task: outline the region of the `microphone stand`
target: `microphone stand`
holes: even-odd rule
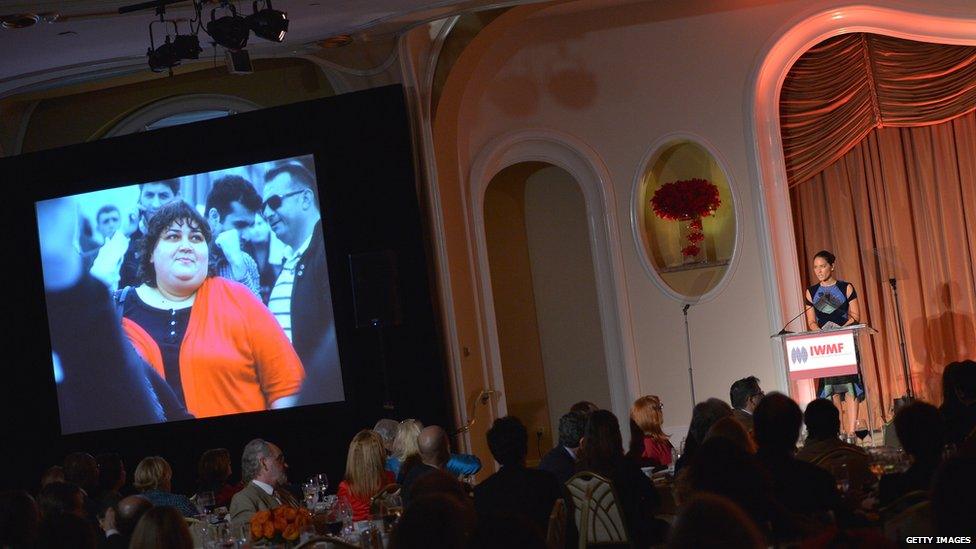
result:
[[[906,395],[895,400],[896,404],[900,401],[905,404],[909,404],[915,400],[915,394],[910,369],[906,345],[904,329],[901,314],[897,286],[897,280],[889,277],[888,281],[891,287],[893,294],[895,309],[895,317],[898,330],[899,344],[901,354],[903,373],[906,383]]]
[[[784,325],[782,329],[771,337],[775,337],[795,333],[786,329],[790,324],[799,318],[807,312],[814,305],[809,305],[800,313],[791,319]]]
[[[682,312],[684,316],[684,323],[686,335],[686,345],[688,360],[688,369],[690,384],[692,406],[694,407],[696,403],[693,370],[690,336],[690,331],[688,319],[688,311],[691,305],[686,303],[683,307]]]

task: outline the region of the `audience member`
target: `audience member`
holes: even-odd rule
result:
[[[95,530],[90,521],[77,515],[68,513],[63,513],[45,517],[42,521],[39,529],[40,531],[35,549],[97,549],[97,540]]]
[[[759,379],[754,376],[751,376],[737,380],[733,383],[730,389],[730,401],[734,409],[733,414],[736,420],[740,421],[749,433],[753,433],[753,416],[755,409],[759,402],[763,398],[764,393],[759,384]]]
[[[920,490],[926,491],[930,489],[933,477],[940,464],[945,442],[945,430],[938,410],[930,404],[918,401],[901,409],[895,416],[895,429],[905,451],[911,457],[912,463],[906,472],[885,475],[880,479],[879,496],[882,506],[910,492]]]
[[[620,429],[618,421],[612,412],[604,410],[598,410],[591,413],[588,419],[580,449],[577,465],[578,471],[586,471],[596,473],[610,480],[614,487],[631,537],[636,547],[646,547],[653,542],[663,541],[663,530],[660,525],[653,517],[660,504],[660,500],[650,480],[633,461],[627,459],[624,454]]]
[[[230,454],[226,448],[207,449],[202,455],[198,463],[198,493],[210,492],[214,493],[214,506],[219,507],[225,507],[229,506],[231,499],[235,493],[241,490],[243,486],[239,483],[235,484],[231,483],[230,479],[233,473]]]
[[[563,496],[563,487],[550,472],[526,468],[525,461],[528,448],[528,436],[526,428],[516,417],[508,416],[495,420],[487,435],[489,449],[501,468],[474,488],[475,506],[480,520],[491,524],[501,517],[513,516],[528,519],[544,537],[547,529],[548,520],[555,501]]]
[[[66,456],[63,464],[66,482],[74,483],[82,489],[84,497],[84,512],[88,518],[94,519],[99,510],[99,505],[96,499],[99,491],[99,467],[94,457],[84,452],[74,452]]]
[[[125,468],[121,456],[115,453],[105,453],[97,456],[96,461],[98,465],[99,477],[99,489],[96,497],[99,507],[103,509],[111,506],[117,503],[122,497],[122,491],[127,479]]]
[[[120,212],[116,206],[109,204],[105,204],[96,212],[96,230],[101,235],[101,239],[103,243],[110,239],[119,228],[121,220]]]
[[[597,405],[589,401],[579,401],[571,406],[570,412],[580,412],[588,416],[591,413],[600,409]]]
[[[81,517],[86,517],[84,505],[84,492],[78,485],[68,482],[53,482],[48,484],[40,491],[37,503],[42,519],[59,514],[72,514]]]
[[[240,282],[260,298],[261,283],[257,264],[253,258],[242,246],[241,233],[254,225],[256,212],[261,206],[261,200],[251,183],[239,175],[227,175],[216,180],[206,198],[205,217],[210,226],[213,237],[213,247],[211,251],[211,263],[217,276]]]
[[[976,538],[976,457],[956,457],[946,462],[936,474],[932,494],[932,508],[937,534],[943,536]]]
[[[399,482],[402,486],[404,503],[408,503],[411,496],[410,489],[412,484],[425,475],[437,470],[444,470],[450,457],[448,436],[440,426],[428,426],[421,431],[418,437],[418,450],[421,461],[407,468],[401,468]]]
[[[740,449],[748,454],[756,454],[756,448],[754,439],[746,430],[742,423],[730,416],[721,419],[712,425],[707,432],[704,439],[704,443],[713,438],[725,438],[736,444]]]
[[[439,494],[448,495],[458,499],[470,513],[473,521],[476,514],[473,501],[473,493],[470,485],[463,483],[446,471],[438,470],[421,477],[411,486],[411,496],[416,499],[428,495]]]
[[[374,426],[373,431],[377,432],[381,437],[383,441],[383,445],[387,456],[391,456],[393,453],[393,448],[399,425],[397,421],[386,418],[378,420]]]
[[[129,549],[193,549],[194,545],[187,523],[177,510],[172,507],[163,506],[148,509],[139,521],[132,535]]]
[[[729,499],[715,494],[703,493],[696,496],[681,509],[672,528],[666,547],[670,549],[762,549],[768,545],[758,527],[742,509]]]
[[[950,409],[946,410],[948,418],[944,413],[947,442],[959,445],[976,430],[976,361],[968,360],[959,363],[954,369],[952,374],[955,397]]]
[[[673,447],[668,436],[662,431],[663,419],[663,404],[658,396],[650,395],[637,399],[632,406],[630,414],[630,447],[627,455],[642,467],[666,467],[671,464]]]
[[[243,450],[241,471],[244,487],[232,497],[229,513],[230,522],[236,527],[248,522],[257,511],[274,509],[284,504],[297,507],[302,506],[284,487],[287,481],[287,464],[282,451],[275,445],[261,439],[254,439],[247,444]]]
[[[675,464],[676,473],[693,458],[698,446],[702,444],[708,431],[716,422],[725,417],[733,416],[732,408],[726,403],[717,398],[711,398],[703,402],[698,403],[693,410],[691,421],[681,456]]]
[[[391,534],[390,549],[427,549],[435,547],[439,549],[467,549],[470,536],[476,524],[465,511],[464,505],[455,498],[446,494],[434,494],[419,497],[408,506]]]
[[[40,483],[41,489],[48,484],[55,482],[65,482],[64,469],[59,465],[54,465],[45,470],[41,477]]]
[[[372,498],[382,489],[395,481],[393,474],[384,469],[385,455],[382,438],[376,431],[363,430],[356,434],[350,443],[348,451],[344,479],[340,482],[337,495],[348,502],[353,512],[353,521],[367,520],[371,517],[370,506]]]
[[[125,549],[129,546],[133,533],[140,519],[154,505],[148,499],[140,495],[132,495],[122,499],[113,507],[108,510],[103,521],[103,528],[105,536],[105,549]]]
[[[754,433],[758,447],[757,458],[771,476],[774,498],[790,512],[810,516],[821,516],[839,508],[839,497],[833,477],[821,468],[795,458],[794,454],[802,421],[802,413],[798,405],[788,397],[779,393],[771,393],[763,398],[755,409],[754,418]]]
[[[586,415],[581,411],[565,413],[559,420],[559,439],[558,444],[543,456],[538,468],[552,473],[562,485],[576,472],[576,461],[581,440],[583,436],[586,423]]]
[[[123,233],[129,240],[122,239],[123,253],[117,279],[113,280],[103,279],[111,289],[124,288],[128,286],[135,286],[141,283],[139,273],[141,242],[147,230],[149,221],[159,208],[169,203],[180,199],[180,184],[178,179],[171,179],[163,181],[139,184],[139,198],[137,202],[137,211],[130,219],[122,221]],[[104,251],[113,246],[103,246]]]
[[[825,470],[832,472],[835,467],[846,465],[849,478],[854,488],[863,491],[875,482],[875,478],[870,469],[871,458],[867,452],[852,444],[840,440],[840,412],[829,399],[815,399],[808,404],[804,414],[804,422],[807,428],[807,438],[803,446],[797,453],[797,458],[810,463],[815,463]]]
[[[405,419],[399,423],[394,439],[392,449],[392,454],[386,459],[386,469],[390,471],[399,478],[401,469],[406,465],[408,467],[420,461],[418,445],[418,438],[423,426],[421,422],[415,419]]]
[[[24,490],[12,490],[0,493],[0,547],[15,549],[24,549],[33,547],[36,542],[39,531],[40,514],[34,499]]]
[[[186,496],[172,493],[172,470],[168,462],[160,456],[151,456],[143,459],[137,466],[134,473],[134,487],[155,506],[169,506],[174,507],[186,517],[192,517],[198,514],[196,507]]]
[[[538,526],[525,517],[517,515],[494,516],[491,521],[479,521],[467,549],[494,549],[502,547],[510,547],[524,549],[547,549],[545,533],[539,531]]]

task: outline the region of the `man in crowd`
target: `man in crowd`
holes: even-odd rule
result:
[[[759,402],[763,397],[764,393],[759,384],[759,380],[754,376],[750,376],[745,378],[740,379],[733,383],[730,389],[730,399],[733,409],[733,417],[741,423],[751,435],[754,429],[753,422],[753,414]]]
[[[291,254],[285,258],[282,270],[272,290],[268,306],[279,322],[292,343],[307,373],[299,400],[300,404],[329,402],[343,399],[344,395],[336,350],[336,337],[321,221],[315,178],[307,168],[297,162],[285,162],[266,172],[261,213],[279,239],[291,248]]]
[[[275,444],[259,439],[254,439],[245,446],[242,456],[242,480],[245,484],[244,488],[233,496],[229,510],[229,516],[233,525],[241,525],[250,520],[257,511],[274,509],[282,505],[299,507],[300,505],[290,493],[285,489],[287,464],[282,451]]]
[[[127,478],[122,457],[115,453],[105,453],[96,456],[96,461],[98,465],[99,475],[99,490],[96,497],[100,508],[109,507],[118,503],[122,497],[121,493]]]
[[[405,463],[401,468],[399,482],[402,487],[406,504],[410,496],[410,487],[419,479],[430,473],[439,470],[444,470],[450,457],[449,441],[446,432],[437,425],[425,427],[418,436],[418,449],[421,462],[414,464]]]
[[[582,412],[569,412],[561,417],[559,421],[559,443],[543,457],[538,468],[552,473],[560,483],[564,484],[575,473],[576,459],[586,422],[586,415]]]
[[[562,486],[555,476],[546,471],[525,468],[528,436],[525,426],[515,417],[509,416],[495,420],[486,435],[490,451],[501,467],[497,472],[475,487],[475,509],[482,520],[491,521],[493,517],[514,517],[527,520],[538,528],[539,533],[545,534],[550,513],[556,500],[562,496]]]
[[[107,549],[123,549],[128,547],[133,533],[139,521],[146,512],[154,506],[148,499],[140,495],[133,495],[122,499],[114,506],[108,509],[102,523],[105,536],[105,542],[103,546]]]
[[[828,399],[816,399],[809,403],[804,413],[804,420],[808,435],[803,447],[799,450],[796,457],[807,462],[819,461],[819,465],[830,472],[834,466],[847,465],[849,478],[854,488],[863,489],[876,480],[869,468],[871,458],[865,451],[852,444],[843,441],[839,439],[840,421],[840,411]],[[823,459],[828,454],[836,456]]]
[[[117,207],[113,205],[104,205],[96,212],[96,229],[102,237],[103,242],[107,242],[115,233],[118,229],[120,225],[121,219],[120,213]]]
[[[171,202],[180,198],[180,184],[178,179],[170,179],[164,181],[140,184],[139,189],[140,194],[137,204],[137,212],[132,213],[123,228],[123,232],[129,237],[129,244],[122,259],[122,263],[119,272],[118,288],[123,288],[127,286],[136,286],[141,283],[138,277],[139,259],[137,253],[138,243],[143,237],[149,221],[159,208]]]
[[[260,297],[260,278],[257,264],[251,255],[242,248],[241,232],[253,227],[256,212],[261,207],[261,200],[250,182],[239,176],[226,176],[215,181],[206,199],[205,213],[214,238],[211,255],[215,263],[215,271],[218,276],[236,281],[248,287],[256,296]]]
[[[99,467],[94,457],[84,452],[74,452],[66,456],[63,464],[66,482],[75,484],[81,488],[83,492],[84,511],[88,518],[93,520],[99,509],[97,498],[99,487]]]

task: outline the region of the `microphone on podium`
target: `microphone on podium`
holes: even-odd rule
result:
[[[778,332],[770,337],[780,336],[793,333],[795,333],[786,329],[790,324],[804,314],[814,306],[813,304],[810,304],[800,313],[788,321],[779,332]]]

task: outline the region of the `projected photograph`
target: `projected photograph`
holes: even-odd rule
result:
[[[52,349],[51,365],[57,390],[62,430],[64,434],[342,401],[344,397],[322,226],[323,222],[312,154],[131,185],[36,202],[38,229]]]

